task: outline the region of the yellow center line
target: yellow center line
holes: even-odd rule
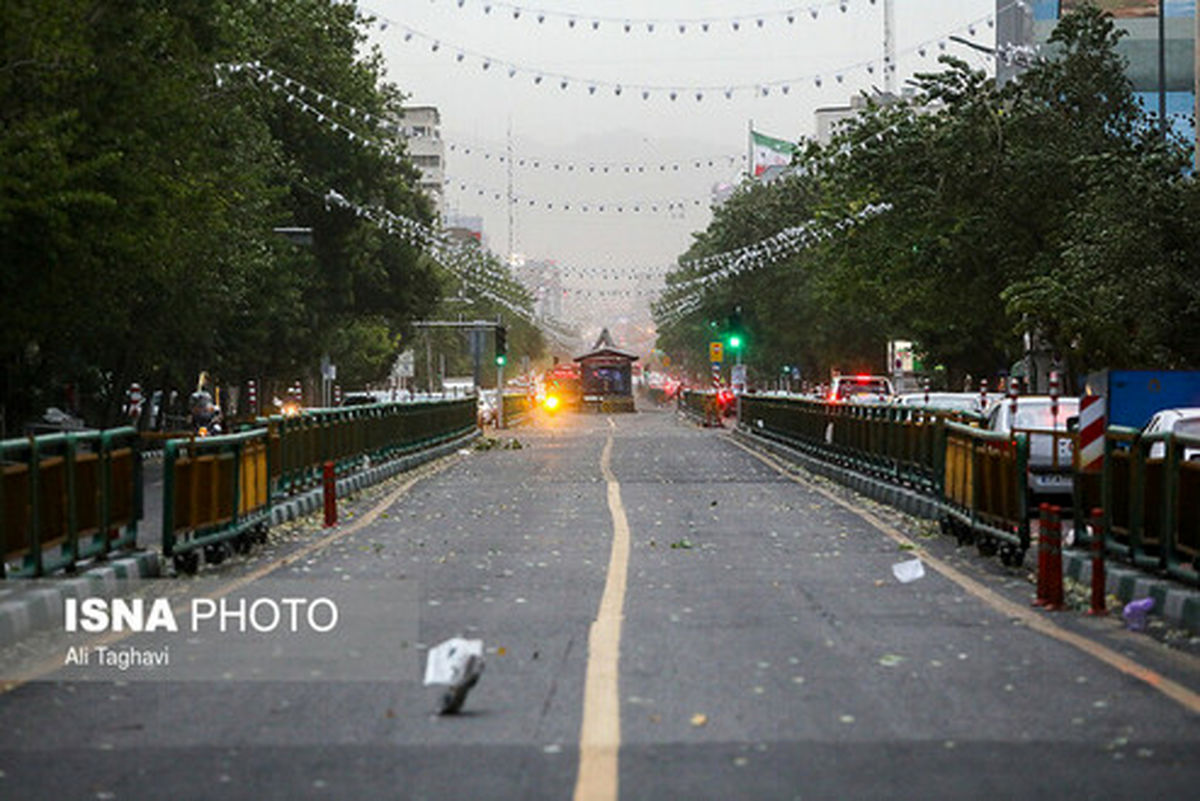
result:
[[[355,533],[376,521],[383,512],[395,503],[417,483],[438,473],[458,459],[454,457],[444,457],[429,466],[424,466],[415,471],[411,477],[351,524],[344,527],[340,525],[329,534],[281,557],[274,559],[210,592],[196,596],[215,600],[222,598],[281,568],[298,561],[338,540]],[[11,679],[0,677],[0,695],[11,691],[24,684],[52,673],[63,667],[63,660],[57,657],[48,659],[29,669],[21,676]],[[109,646],[134,636],[138,632],[123,632],[100,635],[88,642],[88,647]],[[187,604],[172,607],[175,612],[185,611]]]
[[[853,513],[889,538],[919,554],[926,564],[998,612],[1025,625],[1031,629],[1072,647],[1148,685],[1193,713],[1200,713],[1200,694],[1116,651],[1057,625],[1049,617],[1008,599],[930,553],[897,529],[819,485],[790,471],[776,459],[762,453],[728,435],[729,441],[793,481],[823,496]]]
[[[605,585],[597,616],[590,628],[579,753],[579,768],[574,794],[574,801],[615,801],[618,797],[618,760],[620,741],[619,657],[630,547],[630,530],[620,494],[620,486],[610,465],[614,440],[611,431],[601,455],[601,470],[607,485],[607,500],[613,523],[613,537]],[[610,428],[615,430],[615,422],[609,417]]]

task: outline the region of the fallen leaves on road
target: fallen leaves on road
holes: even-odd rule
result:
[[[697,713],[692,716],[690,720],[691,725],[698,728],[706,725],[708,721],[707,715],[701,713]]]

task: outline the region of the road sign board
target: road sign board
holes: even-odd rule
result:
[[[731,375],[730,382],[736,392],[740,392],[744,391],[746,384],[746,365],[743,364],[739,365],[734,365],[731,369]]]
[[[719,363],[723,362],[724,348],[724,344],[719,341],[712,341],[709,346],[710,362],[715,363]]]

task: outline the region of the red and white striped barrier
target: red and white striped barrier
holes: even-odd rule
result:
[[[1103,461],[1106,425],[1105,404],[1102,396],[1090,395],[1080,398],[1079,443],[1079,471],[1084,472],[1098,472],[1102,469]]]

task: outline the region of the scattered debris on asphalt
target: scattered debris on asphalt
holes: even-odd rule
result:
[[[697,713],[692,716],[690,722],[692,726],[697,728],[705,726],[708,721],[708,716],[702,713]]]
[[[524,448],[523,444],[516,438],[510,438],[506,439],[487,437],[482,437],[477,439],[474,445],[475,450],[480,451],[497,450],[520,450]]]
[[[454,714],[460,711],[470,690],[475,686],[484,669],[482,640],[475,639],[471,640],[456,637],[442,642],[428,651],[424,685],[446,685],[447,689],[441,699],[440,715]]]
[[[671,543],[670,548],[673,549],[689,549],[693,548],[693,543],[685,537],[681,539]]]
[[[1153,609],[1155,605],[1155,600],[1152,596],[1134,600],[1125,605],[1122,615],[1130,631],[1144,631],[1147,626],[1147,616]]]
[[[920,559],[914,559],[892,564],[892,570],[897,580],[903,583],[909,583],[915,581],[924,577],[925,573],[923,565]]]

